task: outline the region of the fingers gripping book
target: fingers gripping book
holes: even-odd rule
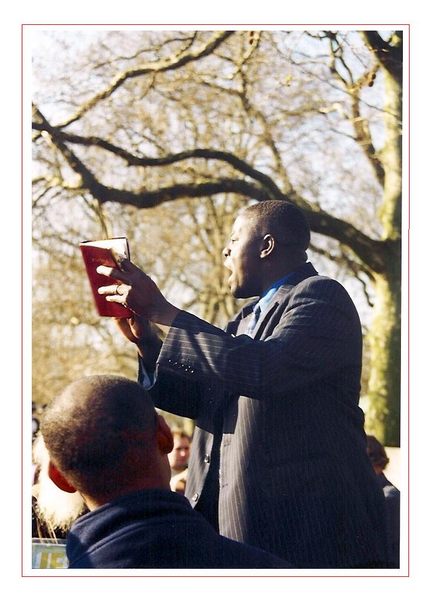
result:
[[[86,270],[96,308],[100,316],[104,316],[122,318],[130,317],[133,313],[130,309],[116,302],[108,302],[105,296],[98,294],[98,288],[102,286],[106,286],[120,283],[116,279],[97,273],[96,270],[99,265],[102,265],[119,268],[115,255],[119,255],[129,259],[129,247],[127,238],[123,237],[117,237],[108,239],[84,241],[79,244]]]

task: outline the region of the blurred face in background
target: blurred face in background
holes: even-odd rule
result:
[[[188,465],[190,450],[190,440],[188,436],[184,434],[179,433],[174,435],[174,447],[172,451],[168,456],[171,469],[176,471],[180,471],[186,469]]]

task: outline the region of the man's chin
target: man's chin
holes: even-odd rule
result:
[[[236,298],[237,297],[236,293],[237,291],[237,287],[235,283],[232,279],[233,278],[229,277],[227,284],[229,288],[230,292],[231,295]]]
[[[235,286],[231,286],[230,289],[231,294],[233,298],[239,299],[243,297],[239,288]]]
[[[231,290],[231,295],[236,299],[245,299],[251,297],[249,294],[247,294],[243,291],[237,288],[233,290]]]
[[[254,295],[249,293],[248,292],[248,291],[233,282],[229,282],[230,292],[232,296],[233,297],[237,299],[245,299],[250,297]]]

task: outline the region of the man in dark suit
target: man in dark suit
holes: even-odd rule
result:
[[[149,380],[157,407],[196,420],[186,493],[195,507],[226,536],[269,550],[301,568],[382,567],[385,563],[385,529],[382,497],[365,452],[364,415],[358,406],[361,365],[361,327],[356,309],[344,288],[336,281],[320,276],[306,258],[311,233],[303,215],[291,202],[267,201],[249,207],[239,213],[224,253],[231,292],[235,298],[259,297],[246,306],[224,331],[170,304],[149,277],[127,260],[121,261],[121,270],[99,267],[100,272],[117,278],[122,284],[103,287],[99,293],[108,294],[108,300],[126,304],[138,315],[170,328],[162,346],[145,321],[136,317],[118,322],[124,334],[138,346],[144,380]]]
[[[66,551],[70,568],[290,568],[286,562],[261,550],[225,538],[219,535],[202,516],[192,509],[187,499],[171,491],[169,486],[170,472],[168,454],[173,448],[173,436],[164,419],[157,414],[148,393],[138,384],[124,378],[105,375],[82,378],[68,386],[46,412],[42,425],[43,439],[49,455],[48,474],[56,485],[66,492],[80,492],[90,512],[76,520],[68,533]]]

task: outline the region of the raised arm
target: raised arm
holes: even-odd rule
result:
[[[267,398],[320,380],[349,367],[354,373],[349,379],[348,388],[358,386],[358,372],[361,362],[361,341],[359,320],[353,306],[344,289],[336,282],[317,278],[314,284],[309,284],[284,306],[279,306],[274,315],[276,326],[266,339],[256,340],[244,334],[234,337],[198,318],[183,311],[178,315],[164,343],[159,359],[159,370],[178,372],[189,379],[198,380],[211,379],[235,394],[258,398]]]

